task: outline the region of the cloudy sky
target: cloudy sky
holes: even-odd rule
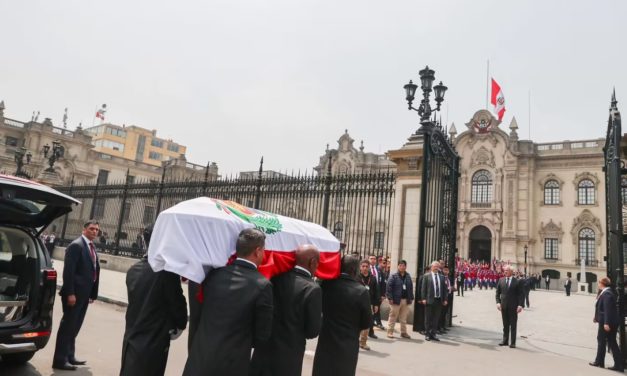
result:
[[[449,88],[441,117],[461,130],[476,110],[486,107],[486,62],[489,58],[491,75],[502,85],[506,100],[505,127],[514,115],[519,123],[521,137],[540,142],[604,137],[611,91],[615,85],[620,108],[627,114],[627,2],[620,0],[579,1],[565,0],[486,1],[365,1],[278,0],[274,1],[192,0],[24,1],[0,0],[0,99],[6,102],[5,116],[27,122],[34,109],[60,126],[64,108],[69,107],[69,128],[92,125],[96,108],[105,102],[109,108],[107,121],[159,130],[158,134],[188,146],[188,160],[198,163],[217,162],[222,173],[256,169],[263,154],[268,170],[312,169],[328,142],[333,147],[346,128],[357,143],[363,139],[367,151],[382,152],[400,147],[418,126],[417,114],[407,110],[402,87],[410,79],[418,80],[418,71],[428,64]]]

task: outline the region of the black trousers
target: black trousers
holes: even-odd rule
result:
[[[434,299],[433,304],[427,304],[425,311],[425,335],[431,336],[435,336],[436,332],[438,329],[439,322],[441,314],[442,304],[441,299]]]
[[[71,360],[75,360],[75,340],[80,330],[84,320],[89,303],[89,297],[77,297],[76,303],[72,308],[68,305],[66,296],[61,296],[63,314],[57,334],[55,350],[53,360],[53,364],[62,365]]]
[[[378,309],[376,313],[373,313],[373,321],[374,325],[382,325],[380,313],[380,304],[376,305],[373,305],[373,307],[377,305]]]
[[[525,297],[526,307],[529,308],[530,306],[529,298],[530,292],[530,291],[525,289]]]
[[[570,286],[566,286],[565,289],[566,292],[566,296],[570,296],[570,292],[571,288]]]
[[[425,330],[425,309],[426,311],[425,305],[421,304],[418,303],[417,299],[414,308],[414,309],[413,331],[418,332],[424,332]]]
[[[623,365],[622,356],[616,340],[617,327],[611,325],[609,333],[605,331],[602,324],[598,323],[597,346],[597,353],[596,357],[595,362],[599,364],[604,365],[605,361],[606,345],[608,345],[612,353],[613,358],[614,362],[614,366],[618,366],[619,368],[623,369]]]
[[[502,314],[503,330],[503,342],[515,345],[516,341],[517,326],[517,322],[518,314],[515,308],[502,307],[501,314]],[[511,334],[511,342],[509,339]]]

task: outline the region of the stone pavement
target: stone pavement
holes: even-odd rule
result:
[[[569,298],[558,292],[531,291],[531,308],[524,311],[519,318],[519,336],[517,349],[503,348],[497,345],[501,338],[500,315],[495,307],[494,290],[482,291],[474,290],[462,298],[455,297],[455,307],[454,328],[439,343],[427,342],[417,333],[410,333],[412,340],[387,339],[384,332],[377,330],[378,340],[369,340],[371,351],[360,351],[357,375],[371,376],[380,375],[413,375],[436,371],[444,375],[462,374],[466,376],[502,373],[509,375],[609,375],[610,371],[590,367],[587,363],[593,359],[596,351],[596,325],[592,323],[594,296],[574,294]],[[92,368],[81,375],[115,375],[119,370],[120,345],[124,324],[124,307],[98,303],[90,308],[79,342],[86,345],[81,356],[89,360]],[[126,296],[123,273],[102,270],[100,295],[109,301],[126,302]],[[172,344],[168,366],[167,375],[180,375],[186,359],[186,331],[183,336]],[[54,336],[49,346],[34,358],[29,367],[36,369],[38,373],[6,373],[0,367],[0,374],[31,375],[50,374],[49,358],[54,350]],[[303,368],[303,375],[310,375],[317,341],[308,341]],[[55,304],[55,332],[60,319],[59,304]],[[54,264],[60,276],[62,272],[62,261],[55,260]],[[611,357],[607,355],[606,366],[612,365]]]

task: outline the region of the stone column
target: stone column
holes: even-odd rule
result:
[[[397,164],[397,175],[392,233],[392,247],[391,251],[392,263],[392,271],[395,271],[399,260],[407,260],[407,270],[415,279],[418,275],[418,246],[421,190],[422,180],[423,136],[412,135],[404,146],[397,150],[388,151],[389,158]]]

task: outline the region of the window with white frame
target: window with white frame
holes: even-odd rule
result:
[[[556,260],[558,259],[558,239],[556,238],[545,238],[544,242],[545,248],[545,259]]]
[[[578,187],[578,205],[594,205],[595,201],[595,185],[590,179],[584,179],[579,182]]]
[[[584,259],[587,265],[591,265],[591,263],[594,259],[595,247],[595,234],[593,230],[589,228],[584,228],[579,231],[579,258],[582,263]]]
[[[555,180],[550,180],[545,183],[544,188],[544,205],[558,205],[560,202],[560,187],[559,183]]]
[[[492,203],[492,178],[490,173],[486,170],[479,170],[473,175],[472,179],[471,198],[471,202],[480,204],[485,203]]]

